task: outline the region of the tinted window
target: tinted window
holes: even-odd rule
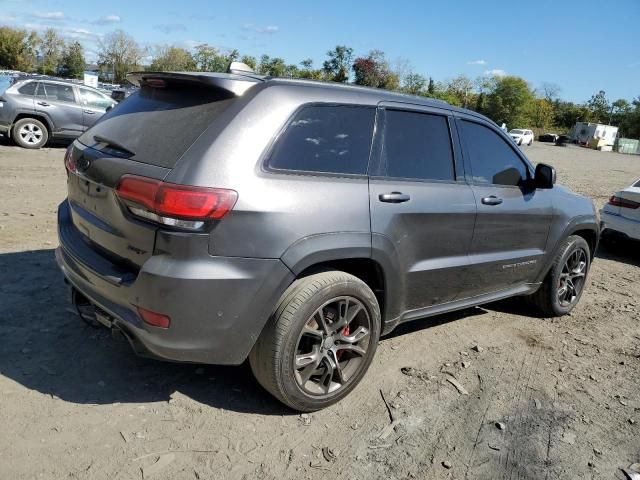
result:
[[[353,174],[366,174],[372,136],[375,113],[375,108],[342,106],[310,106],[304,108],[297,113],[275,146],[269,161],[270,168],[302,171]]]
[[[75,99],[73,90],[73,86],[69,85],[57,84],[45,82],[40,82],[39,85],[37,96],[46,98],[48,100],[70,102],[75,102]]]
[[[520,186],[527,177],[527,171],[525,165],[506,141],[490,128],[472,122],[462,121],[462,133],[470,158],[472,173],[474,182],[503,185]]]
[[[447,118],[443,116],[395,110],[387,110],[385,116],[385,124],[382,155],[382,174],[391,177],[430,180],[454,180],[453,155]]]
[[[36,90],[37,82],[29,82],[18,89],[19,93],[25,95],[30,95],[30,96],[34,95]]]
[[[214,89],[178,85],[173,88],[158,88],[144,87],[129,97],[115,108],[110,110],[91,128],[80,137],[79,141],[88,146],[102,148],[94,136],[113,141],[135,154],[129,157],[136,161],[169,168],[173,168],[180,157],[213,122],[218,119],[234,99],[222,95]]]

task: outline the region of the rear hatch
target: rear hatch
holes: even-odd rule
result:
[[[223,120],[224,113],[245,90],[256,83],[256,79],[220,74],[198,74],[147,73],[132,76],[133,81],[140,85],[140,89],[105,115],[98,123],[75,141],[68,151],[65,162],[68,172],[68,197],[73,225],[83,240],[95,250],[115,263],[138,268],[153,254],[156,231],[162,226],[148,215],[143,218],[132,213],[131,205],[125,203],[117,190],[124,176],[142,179],[150,185],[159,185],[189,148],[207,128],[215,122]]]

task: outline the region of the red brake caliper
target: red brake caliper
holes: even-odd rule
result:
[[[350,330],[348,324],[342,331],[342,335],[344,336],[348,336],[350,334]],[[336,353],[336,356],[339,361],[343,353],[343,350],[341,350]]]

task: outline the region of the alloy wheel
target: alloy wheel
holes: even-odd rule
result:
[[[43,133],[40,127],[32,123],[25,123],[20,129],[18,133],[22,139],[25,143],[34,145],[39,143],[43,137]]]
[[[585,280],[587,267],[587,254],[582,248],[578,248],[570,254],[565,263],[559,276],[557,288],[558,301],[562,307],[566,307],[574,303],[579,296],[583,288]]]
[[[371,319],[367,310],[361,301],[351,296],[342,296],[330,300],[315,311],[305,324],[299,336],[293,361],[296,381],[300,389],[307,394],[317,396],[326,396],[335,392],[349,384],[352,379],[356,378],[364,365],[370,343]]]

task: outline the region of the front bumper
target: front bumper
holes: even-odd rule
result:
[[[66,199],[58,209],[58,229],[60,246],[56,251],[57,262],[70,284],[81,293],[135,344],[141,345],[145,351],[156,357],[173,361],[236,365],[244,361],[256,341],[282,293],[295,277],[279,259],[260,259],[203,255],[191,257],[175,257],[169,254],[152,255],[136,273],[123,274],[103,256],[81,240],[81,234],[72,223]],[[137,306],[169,316],[172,322],[168,329],[157,328],[144,323],[137,313]]]
[[[600,213],[600,220],[601,232],[609,230],[621,233],[632,239],[640,240],[640,221],[637,221],[623,217],[624,216],[614,214],[601,210]]]

